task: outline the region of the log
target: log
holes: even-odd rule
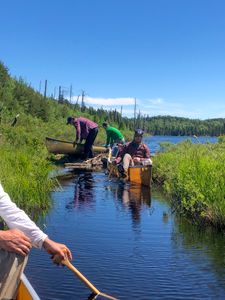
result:
[[[100,168],[103,166],[103,162],[102,159],[107,157],[106,156],[105,154],[100,154],[95,157],[82,162],[66,163],[63,165],[67,168],[78,169],[85,169],[89,170],[93,169]]]
[[[65,168],[73,169],[88,170],[93,170],[93,167],[90,165],[79,166],[73,165],[75,166],[70,166]]]

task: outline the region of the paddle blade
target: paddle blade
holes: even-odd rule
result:
[[[89,298],[92,300],[104,300],[108,299],[113,300],[120,300],[117,298],[115,298],[106,294],[102,293],[99,294],[94,296],[94,298]]]
[[[117,298],[115,298],[109,295],[102,293],[95,295],[97,294],[92,293],[89,297],[88,300],[97,300],[95,299],[100,300],[104,300],[108,299],[115,300],[120,300]]]
[[[96,298],[93,299],[102,300],[110,299],[113,300],[120,300],[117,298],[115,298],[109,295],[102,293],[101,293],[97,295]]]

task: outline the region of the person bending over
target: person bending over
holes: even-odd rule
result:
[[[111,126],[106,122],[105,121],[102,125],[102,126],[106,131],[107,138],[106,139],[106,146],[110,146],[112,147],[114,143],[124,144],[125,140],[124,137],[120,131],[116,128]]]
[[[106,142],[105,147],[111,147],[112,151],[112,156],[116,156],[119,150],[119,146],[120,148],[125,142],[124,136],[122,134],[117,128],[111,126],[106,122],[105,121],[102,125],[102,126],[106,131]]]
[[[75,143],[81,143],[83,139],[84,141],[85,139],[84,150],[84,159],[93,158],[92,146],[93,146],[95,140],[98,133],[98,124],[86,118],[82,117],[74,118],[76,117],[68,117],[67,120],[67,124],[73,125],[75,127],[76,131],[76,138]]]

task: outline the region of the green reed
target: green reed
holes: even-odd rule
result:
[[[164,190],[171,196],[174,205],[180,212],[189,216],[199,222],[209,222],[214,225],[220,227],[225,227],[225,142],[221,138],[221,142],[216,144],[193,144],[189,141],[184,142],[167,148],[165,152],[158,155],[154,159],[154,167],[153,178],[156,183],[163,186]]]
[[[0,147],[0,154],[1,158],[0,163],[0,180],[6,190],[10,195],[11,198],[16,202],[18,206],[30,212],[39,211],[39,212],[46,209],[50,206],[49,193],[52,189],[54,185],[54,180],[49,178],[49,172],[52,167],[46,159],[47,155],[46,149],[41,145],[39,141],[32,137],[26,136],[26,140],[22,132],[20,138],[14,130],[13,135],[14,139],[10,141],[11,132],[5,131],[3,140],[1,140]]]

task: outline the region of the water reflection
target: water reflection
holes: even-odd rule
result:
[[[142,207],[146,206],[150,208],[151,206],[151,191],[149,187],[145,187],[137,184],[125,183],[121,183],[114,186],[112,191],[114,194],[115,199],[126,211],[130,212],[131,217],[133,226],[136,227],[140,224],[141,218],[141,212],[144,208]]]
[[[190,225],[190,221],[187,220],[176,215],[174,219],[176,226],[173,227],[172,236],[173,246],[177,248],[181,246],[185,248],[191,255],[193,261],[199,263],[200,259],[198,254],[204,252],[204,257],[203,254],[201,260],[205,259],[204,267],[206,271],[210,270],[214,270],[215,274],[220,281],[225,282],[225,242],[224,233],[216,231],[216,229],[210,227],[206,228],[201,228],[196,225]]]
[[[114,184],[106,179],[105,184],[105,189],[110,191],[111,195],[108,196],[111,198],[112,194],[114,199],[118,208],[118,209],[122,209],[130,213],[133,226],[139,226],[141,219],[141,213],[146,207],[151,208],[151,191],[149,187],[142,186],[138,184],[120,182],[115,180]],[[73,200],[66,205],[67,209],[85,210],[94,208],[96,204],[96,196],[95,192],[96,188],[96,179],[94,180],[92,172],[86,172],[78,175],[74,180],[74,193]]]
[[[66,208],[71,209],[83,210],[89,208],[93,208],[93,204],[95,203],[93,188],[94,181],[93,176],[91,172],[85,172],[87,173],[78,174],[78,175],[75,179],[74,194],[73,201],[67,204]]]

